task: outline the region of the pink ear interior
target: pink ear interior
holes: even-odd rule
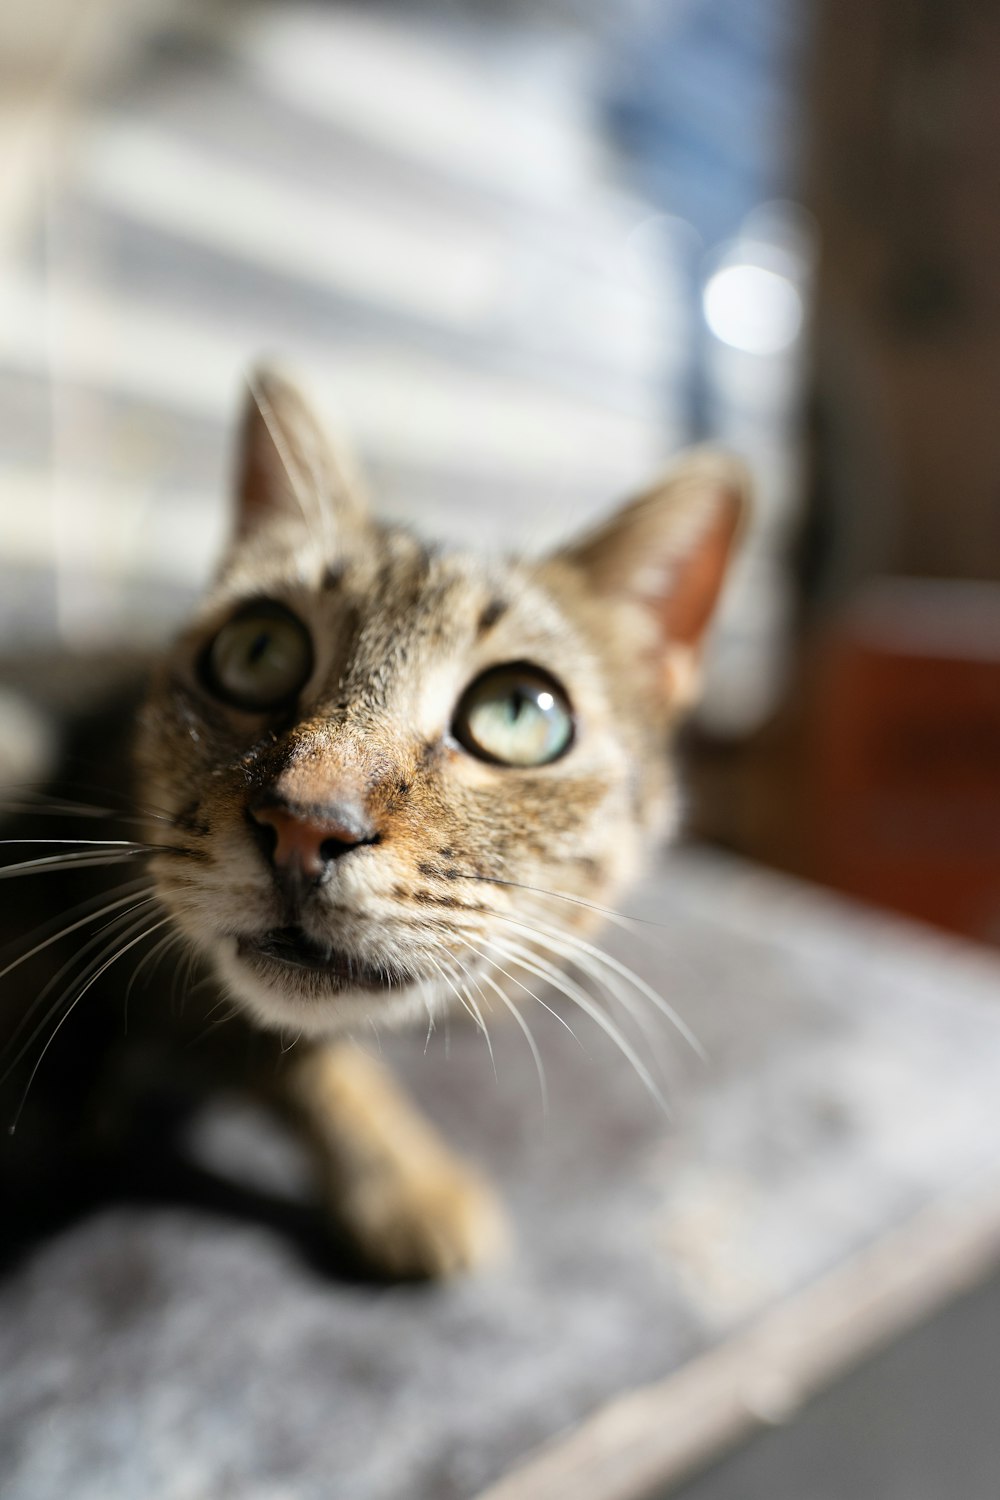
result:
[[[309,449],[318,450],[321,440],[315,420],[295,387],[268,371],[251,374],[238,437],[236,475],[237,531],[240,536],[247,535],[275,517],[301,515],[310,485],[310,468],[315,469],[315,459],[309,464]],[[315,495],[310,504],[319,503]]]
[[[738,496],[730,492],[721,492],[716,500],[714,512],[688,552],[679,558],[666,595],[660,602],[664,633],[670,641],[688,647],[696,646],[705,632],[718,601],[742,518],[743,505]]]
[[[586,575],[591,592],[606,599],[641,602],[656,618],[664,645],[695,649],[703,636],[718,600],[731,557],[748,510],[749,479],[742,465],[726,455],[698,449],[683,458],[674,470],[658,485],[633,500],[561,555]]]
[[[252,393],[245,404],[237,440],[235,494],[237,505],[237,532],[242,535],[255,530],[276,505],[275,489],[283,484],[280,463],[274,444]]]
[[[314,536],[328,537],[339,527],[362,525],[365,510],[361,489],[348,458],[335,450],[319,419],[297,388],[271,370],[251,373],[238,436],[236,460],[236,537],[240,541],[274,522],[294,522]]]

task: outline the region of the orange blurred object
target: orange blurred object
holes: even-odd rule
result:
[[[814,823],[816,874],[841,890],[1000,946],[1000,585],[887,579],[868,585],[831,634],[813,757],[815,784],[809,803]]]

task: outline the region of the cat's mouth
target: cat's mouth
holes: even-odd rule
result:
[[[239,937],[236,949],[240,958],[261,970],[302,971],[322,977],[332,990],[380,990],[397,989],[413,981],[414,977],[397,969],[373,963],[325,943],[317,942],[298,926],[290,926],[271,930],[256,937]]]

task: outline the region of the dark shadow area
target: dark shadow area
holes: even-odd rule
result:
[[[265,1228],[292,1246],[304,1265],[321,1278],[348,1285],[384,1284],[366,1266],[337,1227],[315,1205],[227,1178],[198,1164],[185,1155],[175,1137],[178,1121],[149,1118],[135,1133],[127,1153],[100,1159],[67,1158],[61,1165],[39,1173],[30,1184],[5,1195],[5,1228],[0,1243],[0,1277],[12,1273],[42,1242],[103,1211],[120,1206],[193,1209],[210,1219]]]

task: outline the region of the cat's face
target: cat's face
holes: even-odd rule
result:
[[[645,847],[673,818],[675,799],[665,745],[671,722],[690,695],[691,669],[739,518],[741,478],[734,466],[702,456],[675,481],[673,499],[650,495],[585,541],[542,563],[490,562],[434,548],[369,520],[299,396],[273,380],[259,386],[245,425],[238,534],[216,587],[160,671],[143,717],[139,749],[145,799],[170,817],[178,851],[153,862],[159,896],[241,1005],[265,1025],[312,1033],[464,1003],[472,1012],[500,988],[512,998],[566,958],[567,935],[585,930],[635,872]]]

